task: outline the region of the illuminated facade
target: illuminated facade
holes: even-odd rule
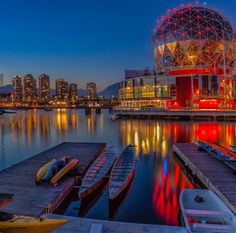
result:
[[[236,81],[232,71],[235,64],[236,45],[234,37],[234,33],[230,22],[217,12],[202,6],[195,6],[187,5],[178,9],[168,10],[167,15],[162,17],[157,21],[157,25],[153,32],[153,49],[157,75],[155,74],[141,75],[136,73],[133,77],[126,73],[125,81],[120,83],[120,98],[122,106],[128,106],[132,107],[139,106],[153,106],[171,109],[172,108],[231,109],[235,109],[236,89]]]
[[[36,100],[37,94],[36,78],[35,80],[33,76],[34,75],[28,74],[24,76],[23,81],[23,98],[24,102],[29,103],[31,103]]]
[[[86,91],[87,95],[87,98],[91,100],[95,99],[97,98],[97,94],[96,83],[90,82],[91,83],[87,83]]]
[[[23,93],[22,78],[21,76],[13,76],[12,82],[13,86],[12,95],[12,102],[14,103],[18,103],[22,102],[23,98]]]
[[[78,90],[77,85],[78,84],[72,83],[70,84],[69,85],[69,99],[71,103],[71,104],[75,104],[77,100],[77,88]]]
[[[57,100],[63,101],[67,101],[69,96],[69,93],[68,82],[63,79],[60,79],[56,80],[56,94]]]
[[[39,87],[39,99],[40,103],[48,103],[50,99],[50,78],[49,76],[45,74],[41,74],[39,77],[38,81]]]

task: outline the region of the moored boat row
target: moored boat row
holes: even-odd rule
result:
[[[198,146],[206,151],[217,159],[219,160],[229,167],[235,171],[236,171],[236,154],[233,152],[219,145],[213,143],[200,140],[197,141]]]
[[[62,178],[72,170],[76,167],[79,162],[77,159],[71,159],[71,157],[69,156],[64,156],[64,157],[57,159],[53,159],[41,167],[39,169],[35,177],[35,182],[37,185],[44,181],[50,181],[52,185],[56,185],[59,181]]]
[[[79,192],[79,197],[82,199],[86,197],[99,187],[104,179],[109,173],[111,170],[111,174],[109,180],[109,199],[112,200],[119,196],[125,189],[130,183],[134,174],[135,166],[135,159],[132,146],[128,145],[122,152],[118,157],[116,153],[113,148],[109,148],[97,158],[88,170],[83,178],[81,186]]]

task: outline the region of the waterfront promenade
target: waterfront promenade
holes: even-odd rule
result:
[[[72,217],[57,215],[49,214],[51,215],[47,215],[47,217],[52,218],[65,218],[69,220],[69,222],[61,228],[54,231],[52,232],[55,233],[89,233],[91,228],[92,224],[102,224],[102,233],[187,233],[187,231],[184,227],[172,226],[157,225],[145,224],[139,224],[133,223],[119,222],[109,221],[90,219],[84,218]]]
[[[147,119],[168,120],[176,120],[197,121],[235,121],[236,119],[236,111],[234,110],[186,110],[166,110],[162,109],[160,110],[156,108],[145,109],[133,108],[115,108],[113,111],[112,119],[123,118],[134,118]]]
[[[226,165],[210,155],[205,151],[199,149],[197,145],[193,143],[178,143],[173,145],[173,149],[182,162],[186,169],[190,172],[194,179],[198,181],[210,190],[214,191],[236,215],[236,191],[235,180],[236,176],[232,169],[226,166]]]
[[[3,211],[9,212],[20,215],[35,216],[39,216],[42,214],[55,211],[59,206],[62,203],[72,190],[76,180],[78,179],[72,176],[67,176],[59,182],[58,186],[54,187],[48,183],[44,183],[36,186],[34,181],[36,173],[40,167],[55,157],[58,158],[62,156],[70,156],[79,160],[80,161],[78,169],[80,174],[82,175],[91,163],[101,152],[105,147],[105,143],[86,143],[66,142],[58,145],[10,167],[1,171],[0,172],[0,189],[2,193],[10,193],[14,194],[13,200]]]

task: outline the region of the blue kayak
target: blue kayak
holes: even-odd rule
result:
[[[58,171],[66,165],[69,159],[66,157],[64,157],[56,160],[52,163],[51,164],[48,168],[45,174],[42,179],[42,180],[47,181],[51,179]]]

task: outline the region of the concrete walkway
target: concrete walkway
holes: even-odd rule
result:
[[[64,218],[69,219],[69,220],[68,224],[67,224],[61,228],[55,231],[52,232],[55,233],[89,233],[92,225],[94,223],[102,224],[103,228],[103,233],[187,233],[186,229],[182,227],[167,226],[159,225],[155,225],[141,224],[131,223],[119,222],[111,221],[97,220],[84,218],[72,217],[57,215],[51,214],[46,216],[49,218]]]

